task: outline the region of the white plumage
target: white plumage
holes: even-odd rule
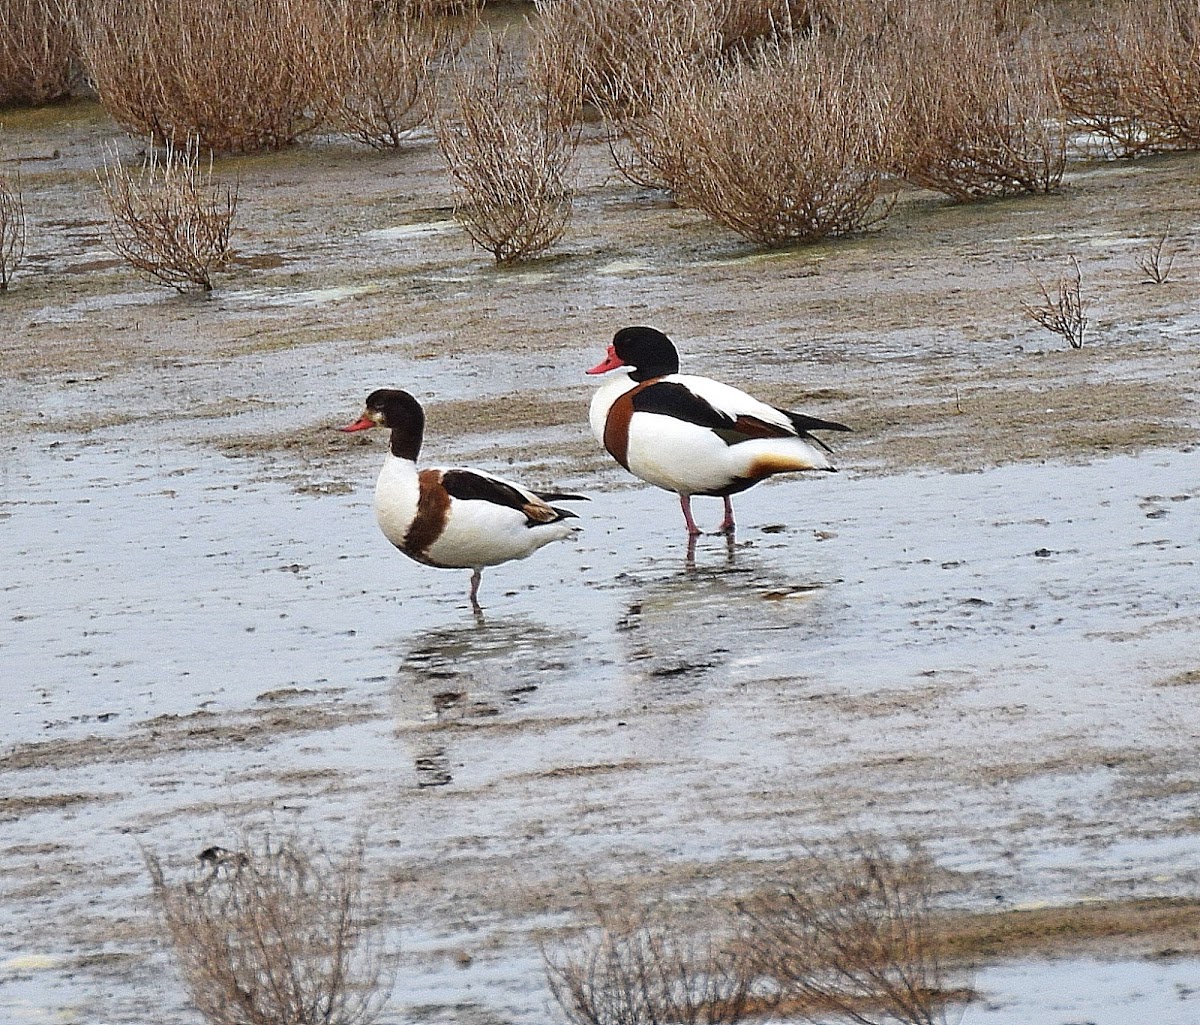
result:
[[[730,496],[776,473],[836,469],[809,430],[849,430],[844,425],[778,409],[734,387],[705,377],[678,373],[678,354],[668,337],[651,328],[638,327],[619,330],[603,361],[588,374],[613,373],[594,394],[588,414],[593,432],[604,447],[634,475],[654,485],[678,493],[689,534],[698,534],[689,503],[693,494],[723,497],[726,510],[721,530],[732,531],[734,522]]]
[[[380,389],[369,395],[361,419],[340,429],[353,432],[379,426],[391,429],[390,449],[377,480],[374,501],[375,516],[383,535],[404,554],[421,563],[440,568],[472,568],[470,600],[478,612],[477,595],[483,567],[525,558],[545,545],[569,536],[575,528],[566,521],[576,514],[550,504],[551,500],[582,499],[575,495],[540,494],[484,471],[464,468],[418,468],[416,462],[423,439],[424,414],[418,402],[404,390]]]

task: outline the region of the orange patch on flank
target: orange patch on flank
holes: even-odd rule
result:
[[[403,551],[415,557],[423,557],[431,545],[441,536],[448,518],[450,507],[450,496],[443,486],[441,470],[419,470],[419,495],[417,512],[404,538]]]
[[[815,469],[814,464],[810,461],[799,458],[779,455],[768,454],[760,456],[754,460],[745,476],[757,480],[779,473]]]
[[[540,501],[536,503],[528,503],[522,507],[522,511],[530,522],[537,523],[551,523],[559,518],[559,513],[548,504]]]

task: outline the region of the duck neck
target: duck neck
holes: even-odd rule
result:
[[[390,450],[393,455],[400,459],[416,463],[422,443],[422,431],[411,432],[394,429],[391,431]]]
[[[679,361],[677,355],[668,356],[664,354],[647,363],[640,364],[631,370],[629,376],[632,381],[639,383],[656,378],[677,374],[679,370]]]

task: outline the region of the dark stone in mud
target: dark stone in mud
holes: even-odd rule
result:
[[[439,714],[453,707],[458,704],[466,698],[466,693],[461,691],[447,691],[434,694],[432,698],[433,709]]]
[[[449,761],[444,749],[438,749],[429,754],[420,756],[415,759],[415,765],[417,776],[417,787],[422,788],[447,785],[452,782],[452,775],[449,768]]]
[[[713,668],[716,663],[706,662],[689,663],[683,662],[672,665],[657,667],[651,670],[649,675],[656,677],[672,677],[694,672],[702,672]]]

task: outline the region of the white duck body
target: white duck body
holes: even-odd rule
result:
[[[535,509],[550,509],[544,501],[524,487],[477,469],[452,471],[449,467],[418,470],[414,461],[388,453],[376,484],[374,507],[379,528],[391,543],[418,562],[441,568],[478,568],[524,558],[550,542],[568,537],[577,528],[563,520],[531,523],[530,516],[516,508],[481,499],[461,499],[447,494],[441,482],[447,472],[465,473],[516,491]]]
[[[640,386],[626,373],[613,373],[595,393],[590,408],[591,427],[600,442],[634,475],[654,485],[684,495],[729,495],[776,473],[809,470],[833,470],[833,465],[823,452],[796,435],[796,428],[784,413],[734,387],[704,377],[674,373],[645,382],[647,388],[662,384],[681,386],[732,424],[740,419],[759,422],[785,434],[779,437],[751,437],[731,443],[713,428],[663,412],[628,411],[629,399],[617,409],[616,422],[609,422],[617,401]],[[622,425],[625,433],[624,453],[620,452]]]

